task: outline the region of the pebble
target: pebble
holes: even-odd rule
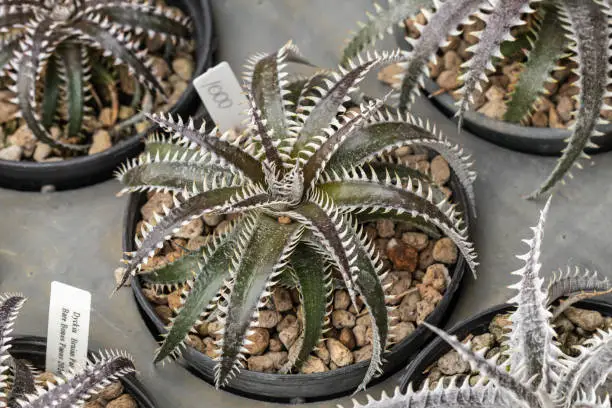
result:
[[[401,83],[401,79],[394,77],[397,75],[403,73],[404,69],[397,64],[392,64],[386,66],[380,70],[377,75],[378,79],[379,80],[387,84],[392,85]]]
[[[104,127],[112,127],[116,123],[116,119],[113,116],[113,112],[111,108],[103,108],[101,110],[98,118]]]
[[[305,374],[320,373],[325,372],[330,370],[323,361],[319,358],[311,355],[303,364],[300,370],[301,374]]]
[[[179,238],[191,239],[201,235],[204,229],[204,225],[201,218],[196,218],[191,221],[186,225],[181,226],[178,232],[173,235]]]
[[[149,221],[154,220],[154,214],[156,213],[160,215],[164,215],[163,207],[172,208],[173,206],[173,201],[171,193],[155,193],[140,209],[141,214],[144,221]]]
[[[350,328],[346,327],[344,327],[341,331],[338,340],[350,350],[354,349],[356,345],[356,340],[354,336],[353,332]]]
[[[485,92],[485,96],[487,100],[492,101],[496,101],[503,100],[505,93],[506,93],[504,89],[499,86],[495,85],[493,85]]]
[[[109,133],[105,130],[101,129],[94,133],[92,139],[92,143],[87,154],[91,155],[102,152],[108,149],[112,146],[111,137]]]
[[[14,145],[7,147],[0,149],[0,160],[15,161],[19,161],[22,155],[23,150],[20,146]]]
[[[439,264],[434,264],[428,267],[424,277],[422,281],[424,285],[429,285],[439,292],[443,292],[447,286],[447,282],[450,281],[450,276],[448,270],[445,265],[437,263]]]
[[[106,408],[138,408],[138,405],[134,398],[127,394],[123,394],[118,398],[111,401],[106,405]]]
[[[415,331],[415,327],[413,323],[409,322],[401,322],[391,327],[389,335],[391,339],[395,342],[399,342],[404,339]]]
[[[19,106],[15,104],[9,102],[5,100],[0,100],[0,124],[3,124],[13,119],[15,114],[19,111]]]
[[[570,307],[563,313],[571,322],[584,330],[591,332],[596,330],[602,327],[604,323],[604,319],[600,313],[596,311],[592,310],[581,309]]]
[[[457,260],[458,253],[457,248],[453,241],[449,238],[445,237],[437,241],[434,246],[432,255],[434,260],[446,264],[454,264]]]
[[[387,243],[387,255],[390,261],[393,263],[394,269],[401,270],[407,270],[413,273],[416,269],[419,255],[417,250],[410,246],[394,238]]]
[[[355,315],[345,310],[334,310],[331,315],[331,319],[333,327],[337,329],[350,328],[354,327],[356,323],[356,319]]]
[[[441,357],[438,361],[438,367],[442,374],[449,376],[465,373],[470,370],[470,365],[465,361],[460,356],[456,350],[452,350]]]
[[[194,70],[194,64],[193,60],[185,58],[177,58],[172,62],[172,66],[173,70],[179,77],[185,81],[190,81],[192,78]]]
[[[256,325],[263,328],[270,329],[275,328],[281,319],[281,315],[277,311],[269,310],[259,310],[258,320]]]
[[[443,57],[444,66],[445,70],[450,71],[459,71],[460,67],[463,62],[461,58],[456,51],[451,50],[445,53]]]
[[[561,119],[565,122],[569,121],[572,117],[572,112],[574,109],[572,98],[568,96],[560,96],[557,105],[557,111]]]
[[[259,355],[263,353],[268,347],[270,340],[270,335],[268,330],[263,328],[256,327],[251,329],[254,333],[246,338],[253,343],[246,346],[247,349],[251,355]]]
[[[353,335],[355,339],[355,345],[358,347],[362,347],[368,344],[369,340],[366,335],[367,331],[367,327],[362,325],[357,325],[352,329],[353,331]]]
[[[112,383],[108,386],[104,388],[99,392],[97,396],[106,400],[112,400],[120,396],[124,392],[124,388],[120,380]]]
[[[353,363],[354,359],[353,355],[350,350],[339,341],[332,338],[327,338],[327,347],[329,351],[331,361],[339,367],[343,367],[349,365]]]
[[[8,136],[7,140],[10,145],[14,145],[18,146],[22,148],[22,155],[26,157],[31,157],[33,153],[37,143],[37,139],[27,125],[28,124],[23,124],[10,136]]]
[[[286,327],[279,331],[279,339],[288,351],[290,348],[297,339],[299,335],[299,324],[297,318],[292,324]]]
[[[37,162],[42,162],[49,157],[52,151],[52,147],[42,142],[38,142],[40,143],[37,143],[33,154],[33,159]]]
[[[345,310],[350,307],[351,303],[350,297],[347,291],[345,290],[337,290],[334,294],[334,309],[337,310]]]
[[[267,372],[274,372],[282,367],[288,360],[288,352],[269,352],[265,354],[260,356],[252,356],[247,359],[247,363],[248,369],[252,371]]]
[[[477,111],[483,114],[488,117],[495,119],[502,120],[507,110],[507,104],[502,100],[492,100],[487,102],[481,107]]]
[[[421,251],[427,247],[429,242],[429,238],[427,234],[416,232],[406,232],[402,234],[402,241],[408,245],[419,251]]]
[[[210,227],[215,227],[219,225],[224,219],[224,215],[220,214],[209,213],[202,216],[202,218],[205,224]]]
[[[456,89],[459,85],[459,70],[446,70],[441,72],[436,81],[440,88],[447,90],[451,90]]]
[[[293,305],[290,293],[287,289],[280,287],[276,287],[273,292],[272,296],[275,307],[277,311],[282,312],[288,311],[293,309]]]
[[[449,181],[450,177],[450,168],[447,161],[443,157],[438,155],[431,161],[430,170],[433,181],[439,185],[444,185]]]
[[[376,223],[377,230],[378,232],[378,236],[382,238],[390,238],[395,236],[395,225],[393,221],[389,220],[378,220]]]
[[[371,359],[373,352],[373,345],[370,344],[365,346],[360,349],[353,352],[353,358],[355,363],[357,363]]]

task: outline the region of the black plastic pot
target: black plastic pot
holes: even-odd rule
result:
[[[233,379],[225,390],[252,398],[270,401],[298,403],[329,399],[349,394],[359,386],[367,369],[368,362],[361,362],[356,364],[324,373],[283,375],[262,373],[243,370]],[[385,355],[384,375],[375,381],[378,382],[401,369],[411,357],[418,353],[431,337],[431,333],[422,326],[418,326],[414,333],[395,346]],[[459,257],[458,261],[451,273],[451,281],[442,299],[434,311],[427,319],[430,324],[442,325],[448,317],[447,313],[456,298],[467,265],[463,257]],[[137,224],[141,217],[140,209],[146,200],[146,194],[131,194],[124,218],[123,243],[124,251],[135,251],[134,239]],[[159,317],[155,314],[153,306],[144,297],[140,280],[136,278],[132,284],[133,291],[143,317],[152,333],[161,341],[160,334],[165,332],[164,325]],[[183,356],[190,369],[209,383],[213,384],[215,362],[207,356],[189,347]],[[468,203],[465,191],[461,189],[457,178],[453,173],[450,186],[454,194],[454,200],[464,210],[468,210]],[[466,222],[469,226],[469,211],[464,211]]]
[[[13,357],[20,359],[24,359],[32,363],[37,369],[43,369],[45,365],[46,347],[46,338],[34,336],[16,336],[11,342],[11,348],[9,352]],[[138,381],[134,373],[121,377],[121,381],[124,386],[126,392],[132,396],[138,404],[139,408],[156,408],[155,402],[145,389],[143,385]]]
[[[134,135],[117,143],[107,150],[90,156],[82,156],[51,163],[19,162],[0,160],[0,186],[20,190],[35,191],[47,186],[51,186],[57,190],[74,189],[106,180],[111,177],[116,168],[128,158],[137,155],[142,149],[142,141],[144,137],[150,130]],[[213,64],[213,55],[216,50],[217,42],[214,33],[212,10],[209,0],[168,0],[168,4],[179,8],[194,20],[194,27],[196,62],[194,77],[200,75]],[[200,105],[198,96],[192,84],[190,85],[170,112],[185,115],[193,114]]]
[[[436,338],[410,363],[400,381],[400,388],[402,392],[406,392],[409,382],[413,384],[414,389],[418,389],[426,378],[425,371],[441,357],[452,349],[450,346],[440,338]],[[493,307],[457,324],[448,332],[462,339],[470,334],[477,335],[483,334],[487,332],[491,321],[496,315],[511,312],[515,310],[515,306],[507,304],[501,304]],[[603,301],[595,300],[586,300],[576,304],[576,307],[597,311],[601,313],[605,316],[612,316],[612,304]]]
[[[562,150],[566,145],[565,140],[571,136],[571,131],[563,129],[528,127],[490,118],[480,113],[473,111],[469,111],[464,116],[464,127],[476,136],[503,147],[522,152],[543,155],[560,155]],[[456,101],[447,93],[439,94],[440,88],[431,78],[424,77],[424,91],[441,111],[451,119],[455,118],[457,111]],[[612,124],[596,127],[605,135],[601,137],[594,138],[594,142],[600,146],[596,149],[587,149],[587,153],[597,153],[612,150]],[[410,49],[409,45],[405,40],[405,30],[403,25],[394,27],[394,32],[398,46],[403,49]]]

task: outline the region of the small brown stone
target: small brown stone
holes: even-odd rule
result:
[[[447,161],[443,157],[438,155],[431,161],[430,170],[433,181],[439,185],[443,185],[447,183],[450,178],[450,169]]]
[[[169,208],[173,208],[173,201],[171,193],[156,193],[141,207],[140,211],[144,221],[150,221],[154,219],[153,213],[156,213],[160,215],[164,215],[163,207]]]
[[[400,319],[406,322],[417,322],[417,305],[420,300],[421,302],[421,297],[419,291],[413,291],[405,296],[402,301],[399,307]]]
[[[214,341],[211,337],[208,337],[204,338],[203,342],[206,348],[206,355],[210,358],[214,359],[217,358],[219,349],[218,348]]]
[[[395,325],[391,327],[389,335],[392,340],[396,343],[401,341],[415,331],[415,327],[413,323],[409,322],[400,322]]]
[[[299,323],[296,316],[292,314],[287,314],[278,324],[276,328],[278,332],[279,332],[290,326],[298,325],[299,327]]]
[[[314,347],[314,354],[322,360],[326,365],[330,363],[331,359],[330,356],[329,351],[324,343],[321,343]]]
[[[349,350],[353,350],[355,348],[356,342],[353,332],[350,328],[346,327],[341,330],[340,335],[338,339],[341,343],[345,345]]]
[[[367,327],[365,326],[360,325],[356,325],[353,329],[353,333],[355,340],[355,344],[357,347],[361,347],[365,346],[368,342],[366,337]]]
[[[278,223],[285,225],[291,224],[291,218],[286,216],[281,216],[279,217],[278,218]]]
[[[222,333],[218,333],[223,329],[223,325],[217,320],[210,321],[208,327],[209,335],[216,339],[218,339],[222,337]]]
[[[422,250],[419,254],[419,269],[425,270],[426,268],[435,262],[433,255],[434,242],[430,241],[426,248]]]
[[[176,234],[175,232],[175,236],[180,238],[191,239],[201,235],[204,229],[204,225],[201,218],[196,218],[192,220],[187,224],[182,226]]]
[[[416,323],[419,325],[423,323],[431,313],[435,310],[436,304],[423,300],[418,302],[417,301],[416,310],[417,316]]]
[[[459,71],[460,67],[463,62],[463,61],[456,51],[447,51],[444,55],[443,59],[444,63],[444,69],[448,71]]]
[[[292,310],[293,306],[291,296],[288,290],[282,287],[276,287],[273,292],[272,296],[275,307],[277,311],[282,312]]]
[[[350,296],[346,290],[336,290],[334,294],[334,309],[339,310],[346,310],[351,304]]]
[[[548,125],[548,116],[546,113],[539,111],[541,112],[536,112],[532,115],[531,120],[532,126],[537,127],[547,127]]]
[[[283,345],[277,335],[275,336],[277,337],[270,338],[269,345],[269,350],[273,352],[283,351]]]
[[[438,361],[438,367],[443,374],[448,376],[465,373],[470,370],[470,364],[463,360],[456,350],[452,350],[441,357]]]
[[[346,328],[350,328],[354,327],[356,323],[356,319],[355,315],[345,310],[334,310],[331,316],[332,324],[335,328],[339,329]]]
[[[193,348],[202,353],[206,353],[206,347],[201,338],[195,335],[189,335],[186,342],[189,346]]]
[[[319,373],[329,371],[328,367],[325,364],[320,358],[313,356],[309,356],[300,369],[301,373],[306,374]]]
[[[201,337],[205,337],[209,335],[209,333],[208,322],[202,322],[202,323],[196,326],[196,330]]]
[[[450,238],[444,237],[437,241],[434,246],[433,251],[433,259],[436,261],[441,262],[445,264],[454,264],[457,260],[457,247]]]
[[[393,222],[394,221],[382,219],[384,220],[378,220],[376,224],[379,237],[384,238],[390,238],[394,236],[395,234],[395,226]]]
[[[274,328],[278,324],[281,319],[281,315],[277,311],[269,310],[259,310],[258,322],[257,320],[257,326],[260,327],[269,329]]]
[[[570,307],[563,313],[571,322],[584,330],[591,332],[603,327],[604,321],[602,314],[598,312],[593,310],[589,310],[572,307]]]
[[[424,285],[429,285],[441,293],[446,289],[448,281],[450,280],[450,276],[448,270],[445,265],[437,263],[439,264],[434,264],[428,267],[424,277],[422,281]]]
[[[246,338],[252,343],[246,346],[246,347],[251,355],[259,355],[263,353],[268,347],[270,339],[269,330],[262,328],[257,327],[253,328],[252,327],[253,333]]]
[[[459,70],[446,70],[441,72],[436,81],[437,84],[444,90],[453,90],[459,87]]]
[[[49,372],[44,372],[36,376],[36,380],[40,383],[46,384],[48,382],[53,384],[57,384],[56,376],[53,373]]]
[[[562,129],[566,126],[562,123],[556,110],[553,106],[549,110],[548,115],[549,127],[553,128]]]
[[[557,111],[560,117],[563,122],[567,122],[572,119],[573,103],[571,97],[567,96],[560,96],[557,105]]]
[[[418,261],[418,251],[410,246],[394,238],[389,241],[387,245],[387,255],[389,259],[393,264],[395,269],[400,270],[407,270],[411,272],[415,272]]]
[[[428,245],[429,241],[429,237],[425,234],[417,232],[405,232],[402,236],[402,241],[408,245],[412,247],[418,251],[425,249]]]
[[[491,101],[498,100],[503,100],[505,94],[505,90],[497,85],[493,85],[485,92],[485,96],[487,100]]]
[[[106,130],[101,129],[96,131],[92,137],[92,143],[87,154],[91,155],[99,153],[104,151],[112,147],[112,143],[110,135]]]
[[[143,288],[142,292],[145,297],[149,302],[160,305],[166,305],[168,304],[168,300],[166,295],[162,295],[158,294],[156,290],[151,288]]]
[[[373,345],[369,344],[353,352],[354,362],[357,363],[371,359],[373,351]]]
[[[483,114],[488,117],[495,119],[502,120],[507,110],[507,104],[502,100],[491,100],[486,103],[481,107],[478,110],[479,113]]]
[[[138,408],[138,405],[134,398],[128,394],[124,394],[119,397],[109,402],[106,406],[106,408]]]
[[[293,324],[279,331],[279,339],[288,351],[297,339],[299,335],[299,325],[297,319]]]
[[[327,341],[327,347],[329,351],[330,355],[331,361],[339,367],[343,367],[352,364],[354,360],[353,356],[350,350],[339,341],[330,337]]]
[[[383,82],[389,85],[397,84],[402,81],[394,76],[403,73],[404,69],[399,66],[399,64],[390,64],[378,71],[378,80]]]
[[[279,369],[287,362],[288,358],[288,352],[270,352],[260,356],[252,356],[247,359],[247,365],[249,370],[253,371],[266,372],[270,373],[274,372]]]
[[[194,70],[194,61],[186,58],[176,58],[172,63],[172,67],[175,73],[182,79],[189,82],[192,78]]]

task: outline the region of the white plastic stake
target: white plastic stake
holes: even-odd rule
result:
[[[240,126],[245,118],[245,111],[248,107],[248,102],[236,77],[229,64],[225,61],[209,69],[203,74],[194,80],[193,84],[211,117],[218,127],[221,132]]]
[[[47,338],[46,363],[46,371],[60,373],[72,368],[85,365],[87,361],[88,342],[91,305],[91,294],[86,291],[55,281],[51,285]]]

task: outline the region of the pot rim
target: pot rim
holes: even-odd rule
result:
[[[80,187],[92,183],[78,183],[79,169],[100,164],[100,163],[122,161],[128,156],[134,155],[134,149],[140,149],[144,138],[157,129],[158,125],[151,125],[144,131],[122,139],[108,149],[96,154],[79,156],[55,162],[12,161],[0,160],[0,175],[7,172],[20,173],[25,180],[32,179],[32,183],[36,184],[37,176],[60,171],[66,172],[70,168],[75,176],[65,180],[60,185],[73,184],[78,187],[68,187],[67,189]],[[194,25],[193,37],[197,42],[194,52],[195,56],[195,66],[192,80],[203,73],[210,67],[218,44],[214,32],[214,25],[210,0],[171,0],[178,2],[186,14],[198,14],[198,19]],[[184,112],[196,111],[191,106],[198,98],[193,84],[190,80],[188,87],[169,111],[174,114]],[[36,190],[37,188],[27,188],[23,190]],[[0,177],[0,185],[4,185]],[[110,178],[110,172],[105,179]]]
[[[565,140],[571,136],[571,131],[567,129],[545,128],[526,126],[487,117],[483,114],[470,110],[464,114],[464,127],[477,136],[500,146],[523,152],[548,156],[559,156],[566,144]],[[457,112],[456,101],[446,92],[438,94],[441,88],[429,76],[423,76],[424,92],[445,115],[457,123],[455,116]],[[612,131],[612,124],[598,125],[597,129],[605,134],[594,138],[594,142],[598,144],[598,148],[585,150],[590,153],[596,153],[612,150],[612,137],[607,137]],[[397,45],[404,50],[409,50],[410,46],[405,39],[405,31],[404,24],[394,26],[393,31]]]
[[[27,335],[16,335],[10,343],[11,347],[9,351],[9,354],[17,349],[24,349],[18,352],[19,354],[32,355],[43,359],[46,354],[46,345],[47,341],[46,337]],[[143,385],[137,378],[134,372],[119,379],[126,389],[126,392],[136,399],[140,408],[157,408],[154,400]],[[91,358],[94,353],[90,349],[88,352],[88,358]]]
[[[399,380],[399,387],[402,392],[406,392],[407,388],[410,383],[414,383],[419,384],[424,379],[423,370],[431,365],[445,353],[451,350],[451,346],[446,343],[441,337],[435,337],[426,348],[419,353],[405,369],[405,372]],[[491,321],[497,314],[512,312],[516,307],[516,305],[505,303],[495,305],[459,322],[445,331],[452,335],[456,335],[461,338],[469,334],[478,334],[486,332]],[[576,303],[574,306],[577,307],[602,312],[608,316],[612,316],[612,304],[600,299],[588,299]]]
[[[237,378],[243,378],[245,382],[268,382],[277,381],[281,383],[323,381],[329,386],[331,380],[343,377],[358,370],[366,371],[369,360],[367,360],[323,373],[303,374],[277,374],[256,372],[243,369],[238,375],[224,390],[252,398],[269,401],[285,401],[293,399],[285,394],[277,396],[269,394],[270,390],[260,393],[248,392],[234,386]],[[394,345],[386,354],[387,360],[393,362],[396,367],[386,370],[385,374],[371,381],[370,386],[383,380],[399,370],[411,356],[419,352],[409,350],[422,348],[426,342],[433,334],[421,325],[416,327],[415,331],[399,343]],[[441,324],[447,320],[451,312],[450,308],[456,299],[467,265],[464,258],[460,255],[453,269],[451,281],[442,299],[426,320],[433,324]],[[123,250],[127,252],[134,250],[134,243],[133,238],[136,225],[140,217],[140,209],[146,198],[145,193],[131,193],[127,203],[123,223]],[[158,339],[165,330],[165,326],[160,319],[154,312],[153,307],[143,295],[140,279],[133,279],[132,284],[132,289],[142,316],[153,335]],[[198,376],[210,383],[212,379],[207,377],[200,365],[214,365],[213,360],[204,354],[188,347],[183,357],[190,367],[190,371],[195,371]],[[466,192],[461,187],[457,176],[452,172],[450,185],[457,201],[464,210],[464,220],[469,230],[473,223]],[[345,390],[320,393],[316,396],[297,396],[295,401],[318,401],[346,395],[353,391],[356,386]]]

